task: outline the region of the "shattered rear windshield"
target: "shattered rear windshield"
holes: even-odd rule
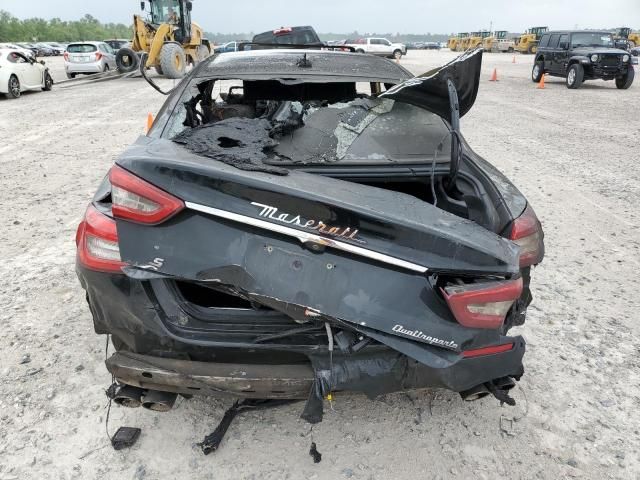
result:
[[[449,162],[451,141],[448,128],[442,118],[419,107],[375,96],[386,88],[379,84],[347,82],[301,82],[293,80],[212,80],[187,88],[162,135],[196,153],[245,169],[287,174],[286,166],[313,164],[372,164]]]

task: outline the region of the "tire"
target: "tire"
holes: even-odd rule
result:
[[[393,51],[393,58],[397,60],[400,60],[402,57],[402,51],[398,49]]]
[[[543,62],[539,61],[536,61],[532,69],[532,73],[531,77],[533,82],[535,83],[539,83],[541,79],[544,74],[544,66]]]
[[[356,53],[365,53],[363,49],[358,49],[357,48]]]
[[[508,53],[512,53],[514,52],[514,48],[512,47],[508,47]]]
[[[618,77],[615,79],[616,87],[619,89],[628,89],[632,84],[634,79],[635,73],[633,66],[629,64],[628,69],[626,76]]]
[[[579,63],[575,63],[570,66],[568,73],[567,71],[566,84],[567,88],[572,89],[578,89],[582,84],[584,80],[584,68]]]
[[[138,68],[139,64],[139,58],[137,53],[133,50],[125,47],[118,50],[116,54],[116,62],[117,68],[120,73],[130,73],[134,71]]]
[[[186,68],[186,56],[183,48],[179,45],[175,43],[167,43],[162,46],[160,53],[160,65],[165,77],[173,79],[183,78]]]
[[[157,74],[161,76],[165,75],[164,74],[162,69],[160,65],[156,65],[154,68]]]
[[[527,53],[530,54],[535,54],[537,50],[537,49],[535,45],[529,45],[528,50],[527,48]]]
[[[76,76],[76,74],[74,73],[67,73],[66,75],[68,79],[74,79]]]
[[[44,85],[42,88],[43,91],[51,91],[52,89],[53,84],[53,80],[51,76],[48,71],[46,73],[45,71]]]
[[[8,98],[18,99],[21,95],[20,84],[19,80],[16,75],[11,75],[8,81],[8,89],[7,94]]]
[[[197,60],[196,64],[197,64],[203,61],[210,56],[210,52],[209,47],[208,49],[206,45],[199,45],[196,49],[196,60]]]

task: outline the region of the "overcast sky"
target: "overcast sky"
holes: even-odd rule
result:
[[[520,32],[532,26],[547,25],[552,29],[585,28],[609,28],[624,26],[640,29],[640,0],[394,0],[238,0],[194,0],[194,18],[206,31],[223,33],[258,32],[284,25],[313,25],[317,31],[326,33],[333,32],[347,33],[353,31],[387,33],[446,33],[487,29],[492,21],[494,29]],[[46,18],[59,17],[66,20],[75,20],[88,13],[105,22],[131,23],[131,15],[139,10],[139,0],[0,0],[0,8],[20,18],[37,17]]]

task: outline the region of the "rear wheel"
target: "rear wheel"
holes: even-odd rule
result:
[[[46,73],[45,71],[44,85],[42,89],[44,91],[50,91],[52,88],[53,84],[53,80],[51,76],[48,71]]]
[[[117,68],[120,73],[129,73],[134,71],[138,68],[139,58],[136,52],[129,48],[124,47],[118,50],[116,54],[116,62]]]
[[[582,85],[584,78],[584,70],[581,64],[574,63],[569,69],[566,79],[566,84],[567,88],[572,89],[578,89]]]
[[[356,53],[364,53],[364,50],[362,49],[358,49],[357,48]]]
[[[536,61],[533,67],[531,76],[534,83],[539,83],[541,79],[544,74],[544,67],[543,62],[539,61]]]
[[[174,79],[181,78],[184,76],[186,68],[186,56],[183,48],[179,45],[175,43],[166,43],[162,48],[160,54],[160,66],[166,77]]]
[[[530,45],[527,50],[527,53],[530,54],[535,54],[537,50],[536,46],[534,45]]]
[[[68,79],[74,79],[76,76],[76,74],[74,73],[67,73],[66,75]]]
[[[21,96],[21,92],[20,83],[16,75],[11,75],[8,81],[8,91],[7,96],[10,98],[18,98]]]
[[[628,89],[632,85],[634,78],[635,74],[633,66],[629,66],[626,75],[619,77],[615,78],[616,87],[619,89]]]

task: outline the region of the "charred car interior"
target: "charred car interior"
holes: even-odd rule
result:
[[[541,261],[544,253],[542,226],[524,197],[496,168],[473,152],[460,133],[459,119],[474,105],[483,51],[470,51],[443,67],[416,77],[392,61],[367,55],[327,51],[259,50],[222,54],[199,64],[171,93],[149,132],[120,156],[98,190],[77,232],[79,280],[86,291],[97,333],[110,335],[116,350],[106,365],[120,385],[114,397],[120,404],[165,410],[171,407],[176,395],[206,394],[261,399],[307,399],[302,417],[314,424],[322,419],[323,399],[337,391],[360,391],[371,397],[403,389],[433,387],[451,389],[469,401],[492,394],[502,402],[513,403],[507,392],[523,374],[524,339],[508,330],[523,323],[530,300],[530,268]]]

